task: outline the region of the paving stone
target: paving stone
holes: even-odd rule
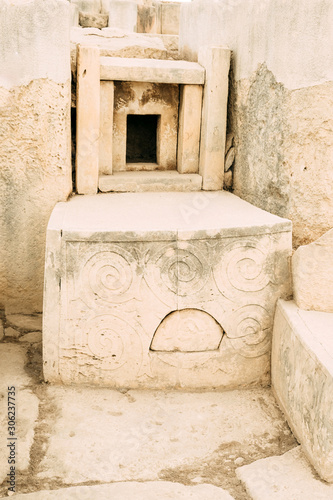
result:
[[[7,316],[7,320],[11,326],[16,327],[22,330],[29,331],[42,331],[42,315],[34,315],[16,314],[12,314]]]
[[[181,484],[169,482],[160,481],[144,483],[132,482],[103,485],[64,488],[52,491],[46,490],[28,494],[21,494],[15,495],[15,500],[42,500],[47,499],[70,500],[74,499],[81,500],[126,500],[130,499],[141,500],[169,500],[173,499],[182,500],[233,500],[229,493],[222,489],[211,485],[205,484],[193,486],[185,486]]]
[[[236,472],[238,477],[245,485],[248,492],[253,500],[333,500],[333,485],[330,485],[320,480],[303,454],[301,445],[280,456],[275,456],[259,460],[251,464],[238,468]]]
[[[8,462],[9,448],[3,444],[8,442],[8,428],[7,424],[8,408],[8,387],[15,387],[15,398],[15,414],[17,415],[16,432],[17,441],[16,456],[17,461],[15,465],[16,469],[16,473],[25,470],[29,465],[29,456],[34,437],[34,428],[38,415],[38,407],[39,401],[35,394],[27,387],[31,382],[31,380],[25,371],[24,366],[26,362],[26,351],[24,347],[16,344],[1,344],[0,347],[0,452],[0,485],[6,478],[6,476],[9,472],[9,466]]]
[[[130,391],[123,393],[106,389],[53,387],[47,387],[47,395],[60,410],[53,425],[46,454],[40,465],[37,477],[42,480],[60,480],[64,483],[73,485],[88,481],[112,482],[117,481],[156,481],[164,470],[176,470],[187,465],[206,463],[219,447],[237,442],[263,448],[286,432],[285,423],[269,390],[255,389],[246,391],[191,393],[152,391]]]
[[[35,332],[29,332],[29,333],[24,335],[19,339],[21,343],[22,342],[37,343],[42,341],[42,333],[37,331]]]

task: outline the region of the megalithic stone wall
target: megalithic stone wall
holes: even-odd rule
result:
[[[67,199],[72,190],[70,140],[70,88],[69,3],[65,0],[33,0],[26,2],[19,0],[2,0],[0,7],[0,218],[0,305],[10,312],[33,312],[42,310],[45,238],[48,219],[55,204],[59,201]]]
[[[234,193],[249,202],[272,213],[292,220],[295,246],[313,241],[333,227],[333,177],[332,173],[333,141],[333,0],[196,0],[181,5],[180,40],[181,57],[191,61],[197,61],[199,47],[217,45],[230,48],[232,52],[229,93],[228,131],[233,134],[236,153],[234,168]]]

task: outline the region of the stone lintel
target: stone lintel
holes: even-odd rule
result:
[[[100,76],[101,80],[124,81],[146,82],[153,83],[188,84],[203,85],[205,80],[205,70],[200,64],[191,62],[183,61],[144,59],[111,57],[100,57],[101,67],[101,72]]]

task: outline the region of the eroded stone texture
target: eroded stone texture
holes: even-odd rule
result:
[[[79,15],[79,22],[80,26],[85,27],[93,27],[99,29],[100,29],[104,28],[108,26],[108,14],[98,13],[90,13],[80,12]]]
[[[229,387],[267,381],[270,347],[270,335],[276,299],[290,293],[288,258],[290,254],[290,223],[255,208],[226,192],[212,194],[202,193],[148,193],[100,195],[96,197],[76,197],[66,204],[58,205],[49,223],[46,265],[44,328],[44,372],[46,380],[67,383],[88,383],[118,387]],[[209,314],[226,332],[217,349],[192,352],[149,351],[154,333],[167,314],[182,309],[198,309]],[[199,327],[203,336],[211,327],[203,320]],[[158,207],[155,213],[150,207]]]
[[[333,313],[333,272],[332,268],[333,262],[333,228],[330,231],[314,242],[308,245],[299,247],[292,257],[292,263],[294,298],[299,308],[307,310],[313,310]]]
[[[301,444],[305,453],[323,480],[333,483],[333,405],[332,400],[333,382],[332,361],[333,343],[332,338],[333,314],[300,310],[293,301],[289,302],[279,301],[274,322],[272,357],[272,385],[278,401],[295,435]]]
[[[6,100],[0,108],[1,120],[0,124],[1,172],[0,192],[3,211],[0,224],[2,237],[1,261],[4,269],[1,280],[3,294],[8,312],[33,312],[42,310],[43,275],[45,255],[45,231],[50,214],[55,204],[60,200],[65,200],[72,189],[70,157],[70,84],[58,84],[46,79],[32,81],[29,85],[15,88],[6,94]]]
[[[66,199],[72,190],[70,152],[70,82],[69,59],[69,2],[54,0],[33,0],[28,2],[2,2],[0,9],[1,24],[0,77],[0,169],[1,173],[0,186],[1,212],[0,221],[0,289],[3,304],[9,312],[33,312],[42,310],[43,275],[46,225],[55,203]]]
[[[333,148],[333,124],[330,110],[333,106],[333,84],[329,82],[303,89],[289,90],[275,80],[274,76],[264,64],[251,79],[240,81],[237,85],[233,113],[236,136],[236,154],[234,172],[234,192],[251,203],[278,215],[290,218],[293,222],[294,245],[309,243],[319,237],[333,225],[333,184],[331,172],[331,160]]]

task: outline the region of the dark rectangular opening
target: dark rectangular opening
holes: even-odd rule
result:
[[[157,128],[159,115],[133,115],[129,114],[127,117],[127,127],[126,150],[126,163],[157,163],[157,156],[156,152],[157,148]]]

